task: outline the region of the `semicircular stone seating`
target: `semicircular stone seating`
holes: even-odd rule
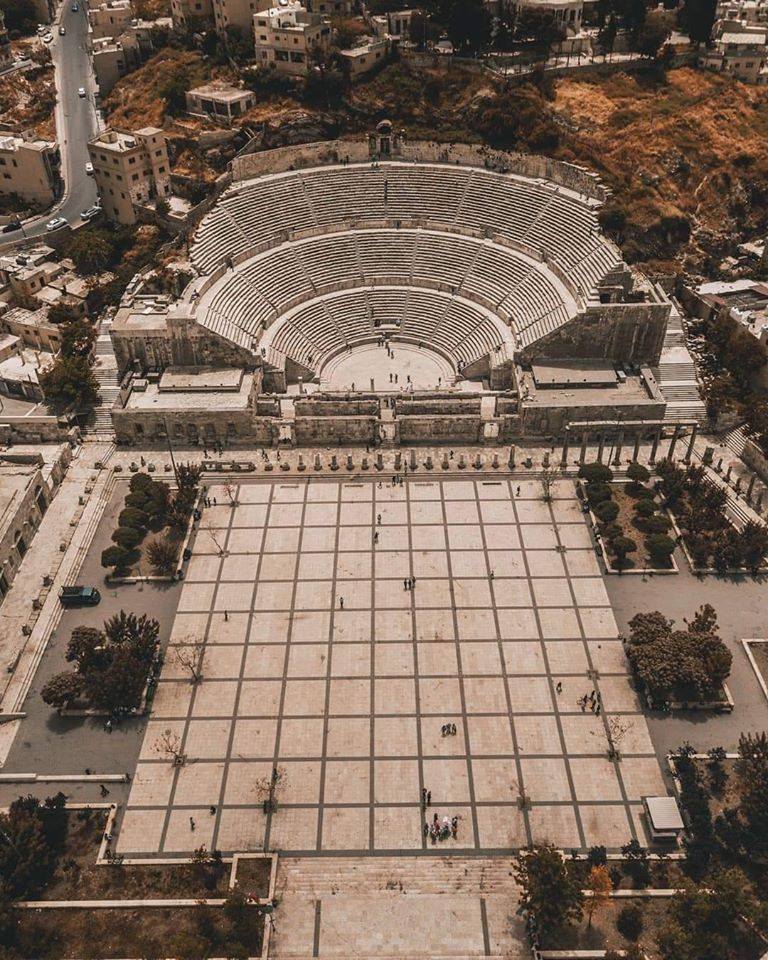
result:
[[[467,362],[456,349],[497,340],[499,327],[517,348],[525,347],[568,321],[594,293],[595,285],[621,261],[617,250],[600,236],[592,204],[555,184],[466,167],[394,163],[320,168],[265,177],[233,186],[202,221],[190,254],[199,273],[212,273],[230,259],[244,258],[206,292],[197,305],[198,321],[242,346],[263,346],[298,360],[326,356],[337,345],[348,346],[370,333],[371,289],[397,284],[409,287],[414,305],[419,290],[437,290],[464,303],[446,314],[457,330],[442,344],[435,338],[447,329],[435,323],[429,327],[436,346]],[[339,299],[352,312],[348,321],[336,326],[328,322],[327,304],[308,307],[313,300],[338,289],[364,288],[368,292]],[[501,321],[490,338],[469,336],[483,325],[467,300],[493,312]],[[300,303],[309,305],[282,332],[259,342],[263,332]],[[405,332],[409,307],[387,295],[385,299]],[[483,237],[496,236],[542,254],[546,262]],[[442,308],[444,297],[422,297],[430,310]],[[556,265],[571,285],[565,285],[548,264]],[[249,250],[266,250],[248,259]],[[363,303],[368,311],[364,324]]]

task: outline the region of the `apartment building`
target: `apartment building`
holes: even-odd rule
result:
[[[59,195],[61,190],[60,165],[60,155],[57,143],[37,139],[29,133],[21,136],[0,136],[0,193],[9,194],[17,194],[25,200],[43,207],[50,206]]]
[[[13,62],[13,54],[9,36],[5,25],[3,9],[0,9],[0,72],[6,70]]]
[[[133,19],[133,12],[130,0],[110,0],[88,7],[89,35],[91,41],[106,37],[118,37],[126,28],[130,26]]]
[[[88,149],[104,211],[108,218],[124,224],[134,224],[137,220],[136,207],[150,202],[156,198],[168,197],[171,193],[169,156],[164,135],[160,128],[148,127],[131,133],[108,130],[89,142]]]
[[[259,0],[213,0],[214,24],[218,34],[225,37],[228,26],[239,29],[247,39],[250,35],[252,30],[253,17],[259,6]]]
[[[713,39],[712,47],[703,51],[699,60],[700,66],[728,74],[747,83],[764,84],[768,81],[768,36],[764,28],[752,27],[735,27],[730,24]]]
[[[372,70],[383,65],[388,59],[391,45],[390,38],[371,39],[365,44],[349,49],[340,51],[340,58],[343,69],[350,79],[354,80],[368,73]]]
[[[204,27],[207,23],[212,22],[214,17],[213,8],[213,0],[171,0],[171,12],[174,29],[182,31],[199,27]]]
[[[256,104],[256,97],[251,91],[237,88],[220,81],[214,81],[208,84],[189,90],[186,94],[187,112],[192,115],[210,117],[229,123],[234,119],[241,116]]]
[[[301,76],[308,72],[316,51],[327,52],[331,41],[331,25],[318,13],[311,13],[297,0],[289,0],[283,5],[256,13],[253,19],[256,62],[284,75]]]

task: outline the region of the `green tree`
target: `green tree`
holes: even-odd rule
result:
[[[166,538],[153,540],[149,545],[147,551],[149,561],[155,574],[161,576],[168,576],[174,573],[177,565],[178,549],[177,545]]]
[[[102,552],[101,559],[101,565],[105,568],[114,568],[116,570],[128,567],[131,561],[131,553],[123,547],[116,545],[107,548]]]
[[[178,116],[186,112],[186,94],[191,86],[191,80],[189,70],[179,64],[160,90],[160,95],[165,99],[166,111],[170,116]]]
[[[646,545],[649,554],[652,560],[658,565],[666,565],[674,552],[675,546],[675,542],[669,537],[663,534],[653,534],[647,538]]]
[[[552,844],[537,844],[530,851],[521,853],[517,859],[514,875],[521,888],[520,905],[535,918],[540,928],[547,929],[581,921],[584,898],[578,879],[570,874],[560,852]]]
[[[671,34],[674,22],[673,14],[657,10],[649,13],[645,20],[634,33],[632,39],[633,47],[640,53],[649,57],[656,57],[661,47],[668,39]]]
[[[489,14],[483,0],[449,0],[447,7],[446,29],[450,40],[454,47],[458,52],[476,55],[489,45],[491,34],[491,22]]]
[[[0,0],[0,9],[4,14],[6,30],[23,35],[28,35],[34,33],[38,21],[36,9],[33,0]]]
[[[86,229],[78,232],[72,239],[67,247],[66,253],[73,261],[77,270],[81,275],[88,276],[102,272],[113,262],[114,248],[108,232],[102,228],[98,229]]]
[[[584,480],[588,483],[594,482],[599,483],[609,483],[613,478],[613,471],[605,464],[595,462],[588,464],[582,464],[579,469],[578,473],[578,477]]]
[[[66,325],[75,322],[79,319],[80,315],[79,311],[73,303],[64,300],[55,303],[49,308],[47,318],[50,323],[61,325]]]
[[[99,386],[87,359],[82,357],[68,357],[60,356],[49,368],[39,375],[39,382],[46,400],[56,408],[61,409],[80,408],[93,405],[99,397]]]
[[[680,28],[688,34],[691,42],[699,46],[703,43],[709,44],[716,17],[717,0],[686,0],[679,8],[678,20]]]
[[[82,692],[83,686],[82,678],[72,672],[65,672],[56,675],[44,684],[41,690],[41,698],[47,704],[57,709],[62,709],[70,702],[78,698]]]
[[[85,358],[89,356],[96,338],[96,331],[91,323],[83,319],[77,319],[62,325],[60,329],[61,339],[61,352],[63,356],[71,358]]]
[[[46,822],[43,806],[37,798],[28,796],[19,798],[11,803],[7,813],[0,813],[0,901],[16,899],[33,899],[45,888],[54,874],[61,844],[56,841],[59,831],[51,833]]]
[[[609,540],[609,548],[616,558],[618,567],[621,568],[625,566],[629,554],[637,551],[637,543],[631,538],[624,536],[618,536]]]

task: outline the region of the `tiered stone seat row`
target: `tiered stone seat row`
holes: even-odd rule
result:
[[[564,323],[575,310],[573,301],[546,268],[508,248],[485,241],[422,230],[365,230],[336,234],[326,234],[271,249],[225,274],[201,305],[199,315],[204,324],[207,309],[229,321],[253,337],[292,306],[339,287],[374,287],[379,280],[415,287],[442,285],[447,292],[478,300],[499,311],[502,316],[509,316],[518,335],[544,315],[557,317]]]
[[[573,270],[573,279],[586,295],[619,260],[617,252],[599,238],[594,210],[587,202],[550,184],[457,166],[386,163],[378,167],[355,165],[293,172],[243,183],[231,189],[202,221],[192,252],[193,261],[202,272],[211,272],[222,263],[259,245],[282,242],[293,232],[317,227],[342,229],[385,219],[410,223],[416,218],[436,225],[457,226],[509,238],[541,250],[566,273]],[[387,258],[387,252],[382,249],[379,258]],[[453,239],[458,249],[461,240]]]
[[[340,350],[374,340],[385,331],[397,327],[400,335],[425,345],[434,347],[462,362],[469,363],[487,355],[503,342],[504,334],[488,313],[478,306],[444,293],[416,288],[384,287],[373,290],[360,289],[338,292],[300,306],[276,324],[267,339],[268,349],[293,360],[317,373],[327,358]]]

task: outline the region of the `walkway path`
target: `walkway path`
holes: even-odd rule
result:
[[[19,710],[43,650],[60,614],[58,590],[78,568],[89,544],[106,498],[108,482],[113,475],[109,469],[99,473],[94,470],[95,461],[107,462],[115,445],[94,444],[78,450],[49,509],[44,516],[8,594],[2,604],[0,622],[0,662],[7,666],[15,665],[14,669],[4,672],[0,684],[0,714],[10,714]],[[45,575],[52,577],[53,581],[40,613],[29,635],[23,634],[22,629],[33,614],[32,600],[40,595]],[[4,761],[15,733],[16,721],[0,725],[0,767]],[[65,552],[58,548],[66,544]]]
[[[518,888],[513,876],[513,858],[494,858],[456,857],[403,857],[324,858],[280,858],[276,893],[279,900],[271,952],[275,958],[308,957],[389,960],[396,957],[447,958],[503,957],[512,960],[531,957],[521,919],[516,915]]]

